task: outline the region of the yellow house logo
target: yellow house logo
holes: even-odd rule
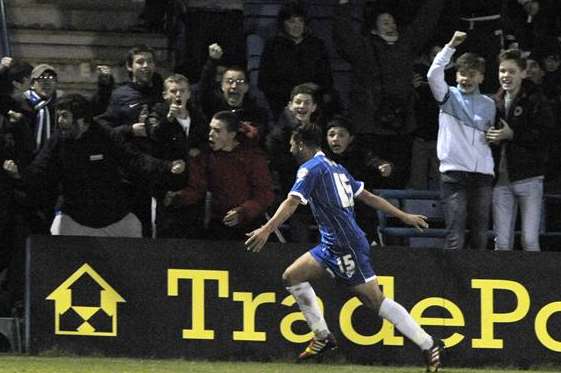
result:
[[[86,263],[75,272],[49,295],[46,299],[55,302],[55,334],[60,335],[103,336],[117,336],[117,304],[125,301],[91,266]]]

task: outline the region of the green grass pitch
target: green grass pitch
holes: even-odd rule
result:
[[[181,373],[319,373],[378,373],[417,373],[424,372],[424,367],[420,366],[415,367],[365,366],[343,364],[311,363],[300,364],[292,363],[260,363],[238,362],[209,362],[178,360],[150,360],[115,358],[67,357],[35,357],[5,354],[0,356],[0,372],[5,373]],[[444,367],[440,372],[459,373],[475,372],[480,373],[508,373],[521,372],[521,370],[492,368],[472,369],[465,368],[461,369]],[[549,369],[530,370],[535,373],[559,371],[559,367]]]

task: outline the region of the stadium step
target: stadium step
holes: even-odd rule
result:
[[[141,43],[146,44],[155,49],[161,72],[169,71],[173,57],[167,45],[167,40],[164,35],[156,34],[141,34],[108,32],[49,30],[25,29],[10,29],[10,40],[12,48],[12,56],[17,60],[22,60],[32,64],[47,63],[53,65],[59,73],[60,89],[66,92],[84,91],[87,95],[93,93],[96,87],[96,65],[101,64],[108,64],[114,67],[114,75],[117,81],[127,81],[125,62],[126,55],[131,46]]]
[[[42,30],[79,30],[102,31],[124,31],[136,23],[139,12],[143,5],[143,0],[78,0],[7,0],[7,6],[9,27],[41,29]]]
[[[124,60],[127,51],[131,46],[141,43],[149,45],[157,51],[159,59],[166,58],[167,48],[167,40],[164,35],[156,34],[142,34],[107,32],[72,31],[56,30],[12,29],[10,33],[10,39],[15,58],[20,54],[30,59],[40,59],[65,58],[72,57],[76,59],[94,59],[110,61],[119,60]]]
[[[170,70],[173,55],[168,48],[167,37],[161,34],[141,33],[133,33],[126,31],[138,21],[138,15],[143,5],[144,0],[7,0],[6,4],[9,22],[9,39],[14,59],[27,62],[33,65],[44,63],[52,65],[59,73],[59,89],[63,92],[79,92],[89,95],[96,91],[96,65],[101,64],[113,65],[113,74],[118,82],[127,80],[127,72],[124,64],[127,52],[130,47],[137,44],[146,44],[155,49],[162,72]]]
[[[52,30],[113,31],[125,31],[138,22],[138,16],[144,4],[144,0],[6,0],[9,17],[9,27],[48,30]],[[190,0],[188,3],[189,7],[202,8],[241,9],[243,0]]]
[[[47,30],[113,31],[126,31],[138,22],[138,16],[144,4],[144,0],[6,0],[6,6],[8,13],[8,27]],[[189,0],[188,6],[192,8],[242,9],[242,0]]]
[[[96,64],[111,64],[117,83],[128,80],[124,62],[129,48],[137,44],[145,44],[157,50],[158,70],[165,76],[173,69],[174,56],[165,35],[154,33],[133,33],[128,30],[139,21],[138,17],[144,4],[144,0],[6,0],[10,42],[13,57],[17,60],[28,62],[32,64],[47,63],[53,65],[59,72],[59,87],[62,92],[73,92],[80,91],[86,94],[92,94],[96,87]],[[243,0],[184,0],[190,8],[221,9],[242,9]]]

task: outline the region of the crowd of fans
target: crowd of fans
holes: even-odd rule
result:
[[[347,0],[338,0],[332,20],[333,41],[341,57],[351,64],[349,108],[342,105],[322,35],[312,35],[304,4],[289,0],[278,13],[278,33],[265,42],[258,83],[269,105],[261,108],[251,91],[245,67],[222,65],[223,45],[209,44],[207,62],[196,86],[180,73],[164,78],[158,73],[154,50],[146,46],[133,47],[125,58],[130,81],[115,83],[109,66],[98,67],[98,90],[90,99],[78,94],[57,95],[58,70],[47,64],[32,65],[3,56],[0,65],[0,267],[2,287],[10,286],[10,298],[21,300],[25,238],[32,234],[242,240],[246,233],[263,224],[271,207],[286,196],[294,180],[297,167],[289,152],[290,132],[299,125],[313,123],[324,129],[326,155],[345,166],[370,189],[397,188],[442,189],[448,229],[456,233],[447,240],[446,248],[463,248],[466,219],[472,222],[472,229],[486,233],[493,215],[497,249],[511,249],[517,206],[521,209],[524,250],[540,250],[536,234],[542,209],[543,184],[551,192],[561,192],[560,146],[561,134],[561,17],[558,2],[517,0],[467,1],[426,0],[414,6],[408,22],[382,1],[368,2],[360,31],[351,16],[357,5]],[[303,208],[276,237],[302,243],[310,239],[310,215]],[[375,238],[375,215],[357,205],[358,220],[372,242]],[[483,233],[470,241],[473,248],[486,248],[487,240]],[[459,30],[448,44],[439,36],[452,33]],[[146,18],[148,29],[158,25]]]

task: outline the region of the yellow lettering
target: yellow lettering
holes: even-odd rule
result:
[[[411,309],[411,315],[421,326],[425,325],[432,326],[447,326],[445,327],[454,326],[465,326],[464,316],[460,308],[453,302],[444,298],[436,297],[432,297],[421,300]],[[440,307],[445,309],[450,313],[451,317],[446,318],[428,317],[424,317],[423,314],[425,310],[433,306],[436,307]],[[464,339],[464,335],[458,333],[454,333],[450,337],[443,339],[448,348],[456,345]]]
[[[552,314],[557,312],[561,312],[561,302],[554,302],[547,305],[540,310],[537,315],[535,321],[535,332],[538,339],[545,347],[553,351],[557,352],[561,352],[561,342],[556,340],[552,338],[547,329],[547,323]]]
[[[525,317],[528,312],[530,305],[530,300],[529,293],[523,285],[517,282],[505,280],[494,280],[472,279],[472,288],[478,288],[481,292],[481,338],[472,340],[472,348],[479,348],[498,349],[503,348],[503,339],[494,339],[494,323],[510,323],[518,321]],[[516,297],[516,306],[513,311],[505,313],[494,313],[494,293],[496,289],[507,290],[512,292]]]
[[[269,303],[274,303],[276,300],[276,294],[272,292],[259,294],[257,297],[253,298],[253,294],[248,292],[233,292],[233,300],[243,302],[243,330],[233,332],[233,340],[248,341],[266,341],[266,332],[259,332],[255,331],[255,316],[257,308],[262,304]]]
[[[395,328],[393,324],[386,320],[383,320],[381,329],[375,334],[371,336],[366,336],[358,333],[354,328],[352,324],[352,316],[355,310],[363,304],[358,298],[354,297],[344,304],[339,315],[339,320],[341,331],[346,338],[355,343],[361,345],[372,345],[382,341],[384,345],[400,346],[404,344],[404,338],[400,336],[395,336]],[[392,299],[394,298],[394,278],[389,276],[378,276],[377,279],[379,284],[382,288],[385,296]],[[376,315],[373,314],[373,321]]]
[[[205,329],[205,309],[204,305],[205,295],[205,281],[213,280],[218,282],[218,296],[222,298],[228,297],[229,289],[229,274],[227,271],[205,270],[196,270],[168,269],[168,296],[178,296],[178,289],[179,279],[192,280],[192,329],[182,329],[182,337],[185,339],[206,339],[210,340],[214,339],[214,331]]]
[[[296,334],[292,329],[293,323],[300,321],[306,322],[302,312],[298,311],[299,312],[293,312],[285,316],[281,321],[280,326],[280,330],[283,337],[290,342],[295,343],[304,343],[309,341],[313,336],[313,331],[305,334]],[[281,304],[290,307],[296,303],[294,297],[291,295],[286,297],[282,300]],[[322,313],[323,313],[324,308],[322,300],[318,297],[316,297],[319,306]]]

